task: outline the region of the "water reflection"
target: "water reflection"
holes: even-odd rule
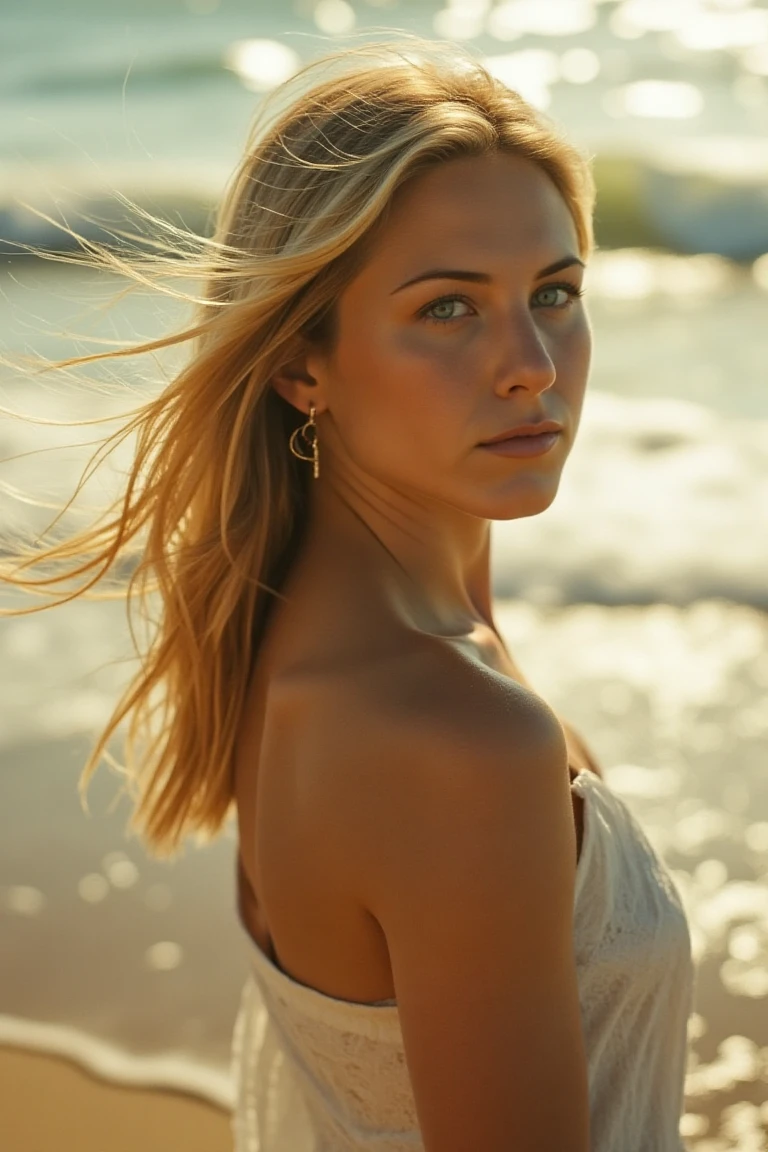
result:
[[[734,268],[728,261],[716,255],[702,254],[690,257],[683,257],[664,252],[642,249],[615,249],[596,252],[591,259],[585,279],[590,294],[615,299],[637,300],[659,294],[677,297],[692,295],[718,294],[734,286]],[[766,261],[766,282],[768,282],[768,261]]]
[[[704,106],[703,95],[698,87],[688,82],[682,81],[649,80],[637,81],[605,93],[602,105],[611,116],[655,117],[669,119],[689,119],[700,114]]]
[[[560,78],[565,81],[576,84],[587,84],[596,78],[600,71],[600,59],[594,50],[584,47],[577,47],[565,51],[560,58]]]
[[[490,0],[453,0],[447,7],[436,13],[433,19],[433,29],[438,38],[461,41],[473,39],[481,35],[485,26],[486,15],[490,6]]]
[[[356,24],[356,15],[352,6],[344,0],[320,0],[313,12],[314,20],[320,31],[330,36],[343,35],[352,32]]]
[[[754,9],[747,9],[739,11],[719,13],[699,10],[692,19],[681,21],[679,26],[675,29],[675,34],[684,47],[697,51],[708,51],[747,47],[755,45],[765,46],[768,36],[768,12]]]
[[[595,25],[597,17],[593,4],[586,0],[504,0],[491,11],[487,23],[487,32],[498,40],[513,40],[525,34],[560,36],[572,35],[588,31]]]
[[[488,70],[505,84],[519,92],[523,97],[540,109],[547,109],[551,102],[550,86],[560,77],[559,58],[557,54],[549,50],[537,48],[530,48],[507,54],[485,57],[484,63]]]
[[[763,41],[756,44],[747,49],[741,56],[741,61],[742,65],[747,71],[764,76],[768,76],[768,35]]]
[[[224,60],[225,67],[236,73],[245,87],[254,92],[266,92],[290,78],[300,67],[300,57],[292,48],[276,40],[262,39],[250,39],[235,42],[227,49]]]
[[[36,916],[45,909],[47,903],[45,895],[38,889],[29,885],[17,885],[8,887],[5,891],[3,903],[6,911],[25,917]]]
[[[110,890],[110,886],[108,882],[104,877],[97,873],[89,873],[82,877],[78,883],[78,894],[85,903],[92,904],[101,903],[109,894]]]
[[[617,24],[624,28],[634,28],[640,33],[676,30],[696,22],[701,18],[702,13],[700,0],[625,0],[614,9],[611,19],[611,26],[615,29]]]
[[[150,947],[145,954],[145,962],[148,967],[157,971],[170,971],[179,967],[183,959],[183,950],[177,943],[170,941],[160,941]]]

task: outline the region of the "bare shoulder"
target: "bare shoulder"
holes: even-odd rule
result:
[[[317,716],[312,726],[315,745],[313,759],[322,765],[323,788],[328,788],[330,801],[340,813],[353,803],[356,817],[386,829],[388,821],[401,821],[401,807],[414,804],[419,788],[434,800],[438,788],[443,795],[498,778],[496,786],[506,788],[521,802],[538,789],[568,789],[567,748],[563,726],[546,702],[525,686],[465,658],[446,645],[426,639],[394,657],[357,668],[355,675],[327,677],[317,700]]]
[[[576,852],[568,773],[568,751],[563,727],[549,705],[527,687],[469,660],[447,646],[426,642],[390,661],[377,663],[344,680],[328,699],[321,740],[324,764],[334,766],[324,782],[334,784],[329,795],[336,810],[361,836],[349,844],[360,881],[367,884],[366,898],[373,904],[376,879],[393,884],[398,863],[379,850],[396,829],[403,876],[411,865],[406,850],[411,834],[413,851],[419,852],[430,829],[440,837],[439,818],[451,819],[477,806],[477,819],[486,805],[502,819],[508,832],[536,829],[546,838],[559,821],[572,872]],[[383,860],[390,871],[382,877]]]
[[[390,737],[400,743],[405,735],[420,746],[434,747],[434,741],[446,740],[452,747],[457,737],[462,745],[468,742],[499,739],[506,745],[513,731],[518,738],[564,740],[562,725],[546,702],[527,687],[473,661],[443,643],[426,638],[392,658],[379,660],[356,669],[355,674],[325,680],[325,699],[333,707],[328,716],[327,736],[333,741],[339,740],[353,753],[355,744]],[[334,722],[344,716],[344,726]]]
[[[431,1152],[481,1147],[487,1152],[548,1147],[583,1152],[589,1147],[587,1075],[573,949],[575,833],[563,729],[547,704],[526,688],[447,651],[427,646],[360,676],[339,703],[336,735],[328,727],[328,739],[335,744],[333,802],[336,833],[361,902],[383,930],[389,953],[407,1061],[425,1146]],[[550,1106],[557,1085],[557,1109]]]

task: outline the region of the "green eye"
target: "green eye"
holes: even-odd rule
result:
[[[540,300],[542,295],[546,296],[547,292],[556,295],[557,293],[563,291],[563,289],[553,286],[549,286],[542,289],[538,295]],[[549,305],[545,302],[543,306],[546,307],[551,306],[555,306],[555,302],[553,299]]]
[[[568,283],[544,285],[536,294],[539,298],[542,293],[550,292],[555,293],[559,291],[564,292],[568,295],[568,300],[562,305],[557,305],[553,302],[550,304],[544,303],[542,307],[554,307],[560,310],[567,308],[576,300],[574,299],[584,295],[584,290],[577,287],[576,285]]]
[[[457,319],[461,319],[474,313],[470,311],[457,314],[455,310],[457,305],[462,305],[471,310],[473,306],[462,295],[452,295],[438,298],[419,312],[420,318],[432,323],[446,325]],[[560,312],[567,311],[574,303],[575,299],[584,295],[584,290],[571,283],[564,282],[556,284],[544,285],[534,294],[534,298],[541,298],[542,294],[550,293],[554,294],[554,298],[549,302],[540,303],[538,307],[553,308]],[[557,292],[564,292],[567,296],[566,301],[560,304],[555,303]]]
[[[454,295],[440,298],[429,305],[420,313],[421,318],[436,323],[445,324],[455,319],[459,319],[467,313],[456,315],[454,309],[456,305],[463,305],[470,307],[467,301],[461,296]]]

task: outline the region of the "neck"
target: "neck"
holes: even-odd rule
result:
[[[350,481],[328,469],[311,487],[309,538],[316,547],[329,548],[346,562],[383,577],[387,592],[400,610],[423,629],[443,635],[463,635],[480,621],[494,628],[492,617],[490,567],[490,521],[471,516],[447,505],[395,491],[370,479]]]

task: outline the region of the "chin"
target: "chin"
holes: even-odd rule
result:
[[[559,486],[559,478],[546,477],[523,485],[517,483],[513,489],[488,495],[483,502],[485,510],[480,513],[486,520],[510,520],[531,517],[542,513],[550,507],[556,498]]]

